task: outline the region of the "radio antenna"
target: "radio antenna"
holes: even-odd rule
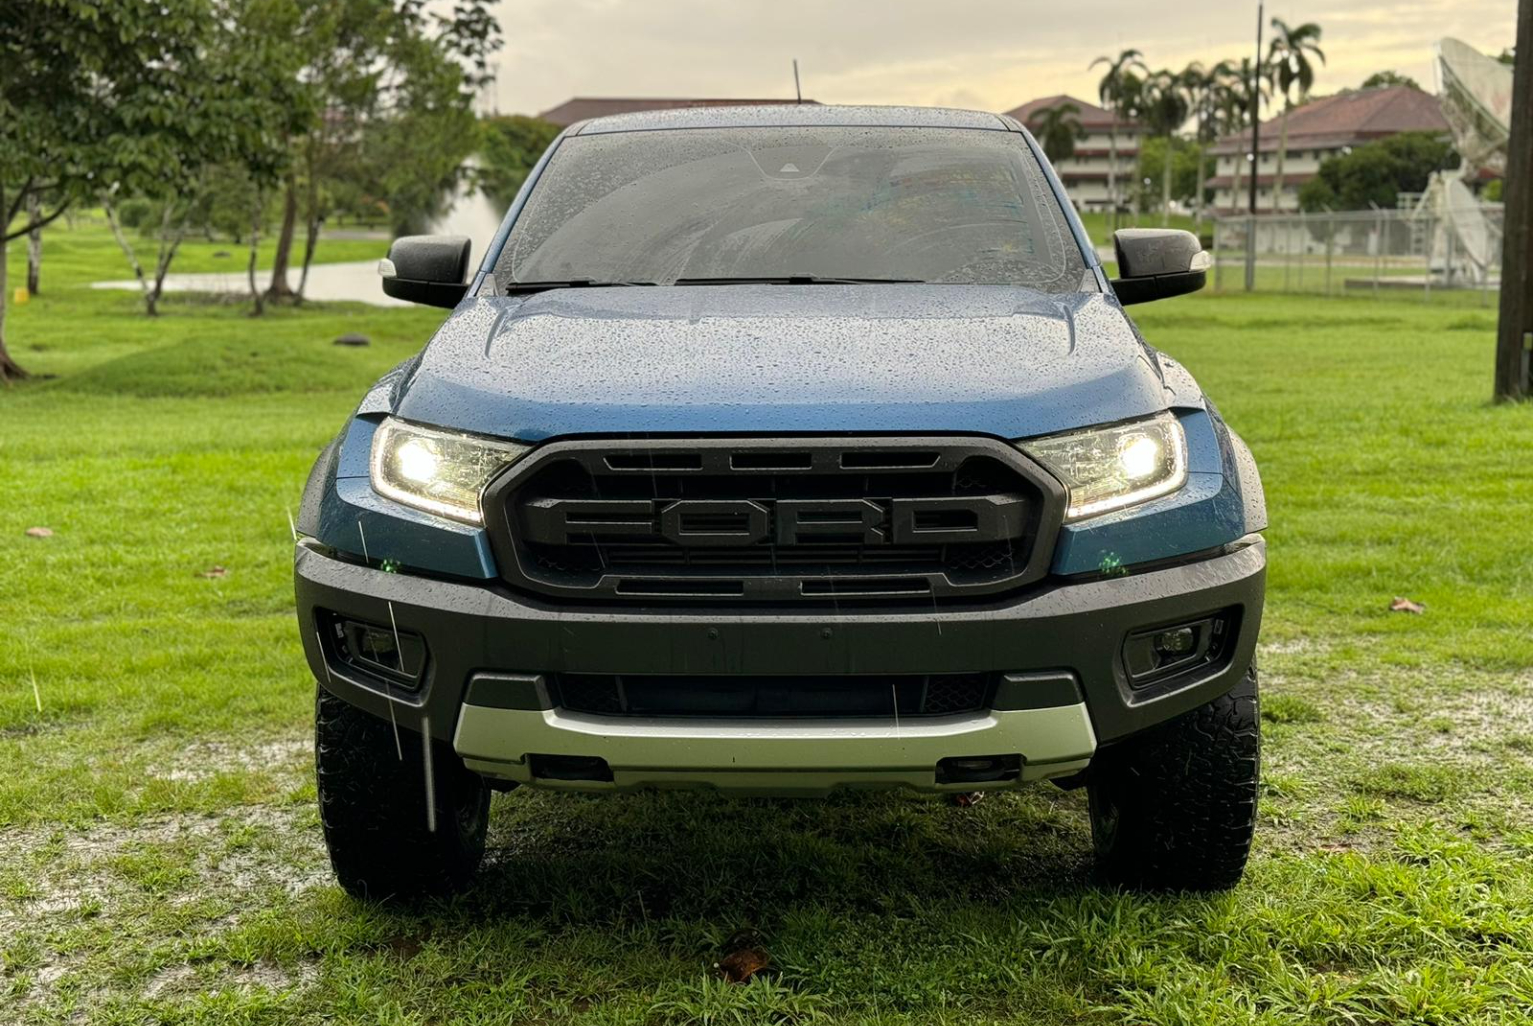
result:
[[[798,59],[794,58],[792,62],[794,78],[796,98],[796,104],[803,104],[800,82]]]

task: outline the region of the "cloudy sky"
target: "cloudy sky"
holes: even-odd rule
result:
[[[1180,68],[1190,61],[1238,58],[1253,51],[1255,0],[1058,0],[1049,4],[1019,0],[504,0],[499,9],[507,43],[499,58],[498,105],[501,112],[537,113],[573,95],[752,97],[792,96],[791,58],[799,58],[806,96],[826,102],[947,105],[1004,111],[1035,97],[1065,92],[1093,100],[1099,72],[1087,70],[1093,57],[1127,47],[1140,48],[1151,66]],[[1266,10],[1292,23],[1319,21],[1328,60],[1316,91],[1356,85],[1376,69],[1398,69],[1432,89],[1432,45],[1441,36],[1456,36],[1493,55],[1514,41],[1515,0],[1275,0]]]

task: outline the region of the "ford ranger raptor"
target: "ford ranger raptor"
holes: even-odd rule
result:
[[[1124,308],[1203,286],[1209,259],[1189,232],[1119,230],[1110,277],[1036,140],[1011,118],[967,111],[809,105],[632,113],[569,126],[528,177],[476,267],[466,237],[400,237],[379,267],[385,294],[452,310],[422,351],[374,384],[313,468],[302,501],[295,568],[298,625],[316,688],[318,794],[332,866],[349,893],[383,899],[444,892],[467,885],[483,856],[491,792],[525,786],[586,792],[689,787],[763,795],[821,795],[840,787],[966,793],[1046,781],[1085,789],[1101,874],[1118,885],[1217,890],[1237,883],[1249,855],[1257,802],[1259,739],[1254,654],[1263,605],[1266,510],[1253,458],[1185,368],[1147,343]]]

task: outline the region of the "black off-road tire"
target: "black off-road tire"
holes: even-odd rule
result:
[[[421,735],[400,727],[398,748],[391,723],[356,708],[318,687],[316,701],[316,762],[320,816],[333,869],[342,887],[355,898],[404,902],[452,893],[468,885],[483,856],[491,793],[479,776],[467,770],[449,744],[432,741],[432,776],[434,785],[435,831],[428,829],[424,755]]]
[[[1180,717],[1104,750],[1089,770],[1088,794],[1093,836],[1100,872],[1110,883],[1144,889],[1209,891],[1229,889],[1240,880],[1250,851],[1257,811],[1260,743],[1257,677],[1255,667],[1228,693]]]

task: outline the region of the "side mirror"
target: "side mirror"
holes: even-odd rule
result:
[[[421,236],[401,236],[391,244],[386,258],[380,261],[378,268],[384,293],[391,297],[411,302],[451,309],[459,304],[466,292],[471,240],[463,236]]]
[[[1191,232],[1171,229],[1122,229],[1114,233],[1114,244],[1120,277],[1113,280],[1112,285],[1120,302],[1125,305],[1146,302],[1195,292],[1205,285],[1211,258]]]

